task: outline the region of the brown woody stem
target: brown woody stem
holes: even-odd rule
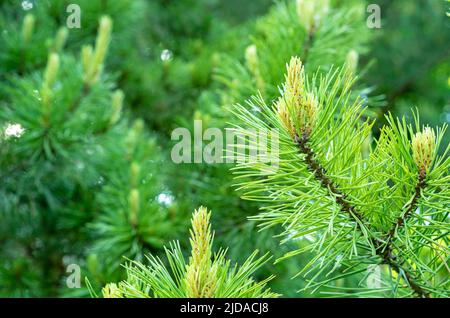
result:
[[[415,189],[414,194],[411,200],[408,204],[406,208],[405,213],[398,217],[392,226],[387,235],[386,242],[384,245],[379,245],[379,249],[381,249],[385,263],[388,264],[398,272],[398,265],[392,262],[397,258],[394,254],[392,250],[392,242],[394,238],[398,228],[402,227],[406,221],[412,214],[416,210],[421,194],[422,190],[426,187],[426,170],[421,170],[418,174],[418,180]],[[417,285],[413,283],[408,272],[404,271],[406,277],[411,287],[420,297],[425,298],[429,298],[429,293],[426,292]]]
[[[421,170],[418,175],[418,179],[417,183],[415,187],[415,191],[412,199],[407,206],[404,214],[398,217],[390,230],[388,234],[388,244],[394,236],[397,229],[398,228],[404,225],[405,221],[410,217],[417,207],[418,201],[421,195],[421,191],[426,187],[426,172],[423,170]]]
[[[309,134],[303,133],[301,137],[295,134],[294,140],[300,151],[305,156],[304,160],[308,168],[314,175],[316,180],[335,198],[335,202],[340,206],[341,211],[348,213],[356,222],[358,229],[362,230],[360,225],[365,223],[364,217],[358,209],[347,200],[347,196],[332,179],[326,175],[327,171],[317,160],[314,151],[309,145]],[[411,274],[396,261],[397,257],[393,255],[389,245],[383,245],[371,237],[371,241],[375,248],[377,255],[382,258],[382,263],[388,265],[398,273],[403,272],[406,280],[411,289],[420,297],[429,297],[429,294],[425,291],[416,283]],[[405,219],[413,212],[420,196],[421,189],[425,186],[425,177],[419,178],[419,182],[416,188],[416,192],[414,197],[401,220],[397,220],[393,233],[396,227],[404,224]]]

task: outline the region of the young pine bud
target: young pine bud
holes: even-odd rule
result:
[[[58,31],[55,38],[52,46],[52,50],[55,52],[60,52],[64,46],[66,42],[68,36],[68,32],[67,28],[63,27],[61,27]]]
[[[92,86],[99,78],[103,67],[103,63],[109,46],[112,28],[112,20],[108,16],[104,16],[100,19],[100,23],[95,45],[95,50],[92,50],[92,47],[83,47],[82,52],[82,58],[84,73],[84,81],[88,86]]]
[[[318,113],[319,107],[317,99],[311,92],[307,92],[305,85],[305,78],[304,69],[299,58],[295,57],[292,57],[288,66],[287,67],[287,71],[284,96],[277,101],[277,111],[280,119],[292,137],[294,138],[297,133],[296,128],[300,130],[300,134],[303,135],[309,136],[313,128]]]
[[[58,54],[54,53],[50,53],[44,75],[43,82],[41,90],[42,103],[43,103],[45,107],[49,107],[51,99],[52,92],[52,88],[56,80],[60,62]]]
[[[113,93],[112,98],[112,115],[111,115],[109,124],[112,126],[118,122],[121,116],[123,104],[124,96],[123,92],[121,90],[117,90]]]
[[[191,255],[187,269],[186,275],[187,297],[200,298],[204,298],[213,297],[215,292],[216,282],[215,283],[216,271],[211,260],[212,237],[210,223],[209,224],[211,214],[203,207],[201,207],[194,212],[192,219],[192,225],[190,242],[192,249]]]
[[[192,247],[191,264],[198,266],[200,266],[204,260],[210,259],[211,253],[211,243],[212,237],[210,224],[209,224],[211,213],[207,211],[206,207],[201,207],[195,211],[191,221],[192,226],[190,242]]]
[[[94,58],[95,64],[99,65],[103,64],[104,59],[109,45],[112,28],[112,19],[107,16],[103,16],[100,20],[100,25],[97,38],[96,37],[95,54]]]
[[[412,141],[412,145],[413,159],[421,174],[426,174],[426,173],[430,167],[433,160],[436,144],[436,137],[434,131],[429,127],[425,127],[422,132],[418,132],[413,136]]]
[[[110,283],[108,284],[102,288],[102,293],[104,298],[121,298],[123,297],[122,293],[118,287],[115,283]]]
[[[259,61],[258,60],[257,49],[256,45],[253,44],[248,46],[245,51],[245,58],[248,69],[251,70],[252,73],[255,73],[258,68]]]
[[[48,60],[48,61],[44,76],[44,85],[51,87],[53,86],[56,80],[57,75],[59,68],[59,64],[60,60],[59,59],[59,55],[56,53],[50,53]]]
[[[87,79],[88,73],[91,67],[93,53],[93,49],[91,45],[85,45],[87,46],[83,46],[81,52],[81,56],[83,68],[85,78],[85,82]]]
[[[260,73],[259,65],[259,61],[258,57],[257,48],[255,45],[251,45],[246,48],[245,55],[246,63],[248,68],[254,77],[256,82],[257,88],[260,92],[264,91],[265,84],[263,79]]]
[[[136,189],[132,189],[129,194],[128,198],[129,210],[129,220],[130,224],[134,227],[137,226],[138,222],[138,218],[140,201],[140,194],[138,190]]]
[[[31,39],[34,29],[35,22],[35,18],[34,15],[30,14],[27,14],[24,19],[23,21],[22,30],[22,38],[25,44],[28,44]]]
[[[112,19],[104,15],[100,20],[100,24],[98,34],[96,39],[95,50],[93,58],[91,62],[89,73],[89,83],[91,85],[97,81],[101,73],[102,67],[103,69],[103,64],[109,45],[112,28]]]
[[[136,135],[140,135],[143,132],[144,128],[144,121],[142,119],[138,119],[136,120],[135,120],[132,126],[132,130],[134,131]]]
[[[137,186],[139,182],[140,170],[140,166],[138,163],[134,162],[131,164],[130,173],[130,183],[133,188],[137,187]]]
[[[354,50],[350,50],[347,55],[346,58],[346,65],[351,74],[355,74],[357,69],[359,57],[358,53]]]
[[[313,28],[319,24],[323,19],[328,12],[329,8],[329,0],[296,0],[296,7],[297,15],[302,25],[308,33],[312,32]]]
[[[297,0],[296,3],[296,8],[298,17],[300,21],[300,22],[307,32],[310,32],[313,26],[314,20],[314,1],[312,0]]]
[[[286,95],[293,99],[297,102],[300,100],[301,94],[305,89],[305,79],[304,68],[301,61],[298,57],[292,57],[287,67],[287,75],[285,76],[286,82]]]
[[[131,155],[135,149],[139,139],[140,135],[141,135],[144,128],[144,123],[141,119],[137,119],[133,124],[126,137],[125,143],[129,154]]]

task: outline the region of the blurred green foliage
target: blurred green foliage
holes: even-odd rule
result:
[[[375,64],[372,70],[366,73],[364,80],[367,84],[376,86],[378,92],[386,96],[387,106],[381,113],[391,112],[395,115],[405,115],[412,121],[411,108],[417,108],[423,120],[433,126],[449,122],[450,85],[448,80],[450,72],[450,35],[448,31],[450,26],[450,19],[446,16],[449,6],[448,2],[439,0],[433,1],[422,0],[416,1],[377,1],[381,8],[382,28],[376,31],[374,39],[370,46],[370,53],[365,57],[366,61],[370,59],[374,60]],[[379,128],[385,122],[380,114]],[[447,135],[446,144],[450,141]]]

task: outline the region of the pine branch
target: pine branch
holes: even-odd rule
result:
[[[286,81],[280,97],[272,106],[268,106],[262,98],[253,98],[258,104],[249,103],[250,107],[261,109],[260,114],[254,114],[239,104],[235,113],[239,120],[256,129],[266,129],[271,126],[280,130],[279,168],[267,177],[258,172],[265,168],[261,163],[242,163],[236,167],[239,189],[246,190],[243,198],[270,203],[270,207],[264,207],[265,212],[255,217],[265,227],[281,224],[285,227],[283,242],[318,233],[311,244],[286,254],[285,258],[310,250],[318,253],[298,274],[314,275],[305,288],[314,286],[315,290],[333,280],[328,278],[320,282],[315,282],[327,267],[331,269],[328,275],[339,267],[338,256],[350,268],[363,264],[385,264],[402,278],[391,284],[398,287],[400,282],[404,282],[418,297],[429,297],[431,292],[442,295],[441,285],[445,284],[445,279],[430,282],[428,277],[441,267],[433,258],[426,265],[420,254],[422,248],[430,248],[431,238],[439,239],[445,235],[444,219],[436,215],[445,211],[445,199],[442,207],[432,201],[444,197],[442,187],[447,180],[448,162],[439,157],[434,164],[437,149],[445,129],[438,131],[437,139],[433,130],[427,127],[414,133],[412,128],[403,121],[398,127],[393,123],[383,131],[375,149],[366,149],[372,124],[361,122],[362,112],[358,100],[352,102],[350,88],[353,82],[347,72],[330,72],[327,76],[307,81],[301,61],[293,57],[287,67]],[[395,249],[391,246],[397,228],[405,225],[421,202],[421,197],[429,184],[430,188],[422,204],[430,206],[400,238],[404,246]],[[414,194],[406,205],[402,202],[410,188]],[[445,257],[439,253],[446,248],[439,247],[434,253],[444,262]],[[250,138],[251,134],[237,125],[239,132]],[[413,176],[416,172],[418,176],[415,183]],[[431,222],[429,228],[422,222]]]
[[[210,222],[210,214],[205,207],[201,207],[192,215],[191,244],[191,254],[188,262],[186,262],[178,242],[170,245],[171,249],[166,249],[168,267],[158,257],[152,256],[148,257],[149,265],[145,265],[135,260],[126,265],[127,279],[121,282],[107,284],[102,290],[104,298],[184,298],[188,297],[199,298],[242,298],[271,298],[279,296],[266,287],[267,283],[272,277],[259,281],[254,280],[252,274],[268,260],[267,255],[256,258],[257,251],[253,252],[240,267],[236,265],[232,266],[230,261],[225,259],[225,250],[220,250],[214,255],[212,251],[213,237]]]
[[[347,195],[341,191],[337,185],[326,175],[326,171],[316,159],[314,152],[308,144],[309,136],[304,132],[301,138],[295,133],[294,140],[301,153],[305,155],[304,160],[309,169],[314,175],[317,181],[334,197],[335,201],[340,207],[342,211],[348,213],[356,222],[357,228],[361,231],[361,224],[367,223],[363,216],[354,205],[350,204],[346,199]],[[414,280],[408,271],[395,262],[397,257],[393,255],[389,243],[383,248],[377,240],[371,238],[371,242],[376,248],[376,252],[382,259],[384,263],[390,266],[398,273],[403,273],[408,285],[421,297],[429,297],[429,294],[422,289]],[[416,192],[403,217],[399,217],[396,223],[397,226],[401,226],[412,212],[415,208],[422,189],[425,187],[425,176],[422,171],[419,175],[419,181],[416,187]],[[392,239],[395,229],[389,231],[388,243]]]
[[[434,132],[429,129],[425,129],[423,133],[416,134],[413,139],[413,150],[415,158],[415,162],[418,167],[418,172],[417,181],[412,198],[406,206],[405,212],[398,217],[396,221],[388,232],[385,245],[381,247],[384,262],[394,268],[398,273],[401,268],[395,262],[397,256],[393,255],[392,246],[392,241],[393,241],[398,229],[403,226],[417,208],[422,192],[427,187],[427,170],[432,162],[432,156],[435,146],[435,139]],[[402,269],[409,284],[419,297],[429,298],[429,293],[425,291],[413,281],[411,274]]]
[[[404,225],[406,221],[416,209],[422,192],[426,186],[426,171],[420,171],[418,175],[418,180],[416,185],[414,194],[407,206],[405,213],[397,218],[390,230],[388,232],[386,240],[386,244],[384,248],[387,255],[392,255],[392,251],[391,244],[398,229],[399,228]]]
[[[411,201],[410,202],[407,206],[406,211],[402,216],[398,217],[398,218],[394,225],[389,232],[388,242],[393,236],[394,236],[397,229],[402,226],[415,210],[416,209],[422,192],[425,188],[427,184],[426,181],[426,172],[424,171],[420,171],[418,175],[418,181],[416,185],[414,194]]]
[[[346,201],[347,195],[342,192],[339,188],[326,174],[326,169],[322,167],[318,161],[316,160],[314,152],[308,144],[309,139],[308,134],[304,133],[300,139],[296,133],[293,141],[298,145],[301,153],[305,155],[305,163],[307,164],[308,168],[314,175],[317,181],[319,181],[323,187],[329,191],[331,195],[335,198],[336,203],[340,206],[342,211],[346,212],[357,222],[357,226],[360,227],[364,220],[363,216],[358,212],[355,206]]]
[[[303,44],[303,53],[302,60],[304,65],[307,63],[310,51],[314,44],[316,33],[326,15],[330,9],[328,1],[319,0],[313,1],[309,1],[297,0],[296,5],[296,9],[298,17],[306,32],[306,38]]]

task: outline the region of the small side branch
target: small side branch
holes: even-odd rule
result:
[[[347,195],[341,191],[335,183],[326,175],[326,171],[320,164],[316,159],[313,151],[308,144],[309,138],[308,134],[303,134],[302,137],[295,136],[295,141],[299,148],[301,153],[305,154],[305,161],[310,171],[314,173],[316,180],[318,180],[324,188],[328,189],[335,199],[336,203],[340,206],[342,211],[346,212],[352,216],[357,221],[358,227],[361,222],[363,222],[363,217],[357,209],[347,201]]]
[[[360,224],[365,224],[365,219],[359,210],[347,200],[347,196],[339,187],[336,183],[327,176],[326,169],[317,161],[313,149],[308,145],[309,137],[308,133],[303,133],[301,137],[297,135],[294,136],[294,140],[301,153],[305,155],[304,160],[309,170],[314,174],[315,178],[323,187],[329,191],[342,211],[347,213],[356,221],[358,229],[362,230]],[[377,255],[382,258],[383,264],[389,265],[392,269],[398,273],[402,273],[408,284],[417,295],[422,298],[429,297],[429,294],[420,287],[415,281],[410,273],[405,269],[401,267],[400,263],[396,261],[397,257],[392,254],[390,247],[384,248],[376,239],[370,238],[375,248]],[[421,190],[425,185],[425,175],[419,182],[416,188],[416,193],[414,197],[402,218],[397,220],[395,227],[403,225],[405,220],[414,210],[420,195]],[[393,233],[396,231],[394,227]]]
[[[387,242],[389,243],[394,236],[396,231],[399,227],[403,226],[406,221],[416,209],[419,200],[421,195],[422,190],[426,187],[426,172],[422,170],[418,175],[418,179],[412,199],[407,206],[404,214],[398,217],[390,230],[388,234],[388,238]]]
[[[387,235],[386,242],[385,244],[379,244],[378,249],[380,249],[384,259],[384,263],[389,265],[398,272],[398,265],[394,262],[397,257],[393,252],[392,246],[392,242],[394,238],[398,228],[402,227],[410,216],[411,216],[416,209],[421,195],[422,190],[426,187],[426,170],[421,170],[418,175],[418,179],[413,196],[411,200],[406,207],[405,213],[398,217],[392,226]],[[420,297],[424,298],[428,298],[430,295],[414,283],[414,282],[411,278],[409,273],[405,271],[405,275],[411,287]]]

